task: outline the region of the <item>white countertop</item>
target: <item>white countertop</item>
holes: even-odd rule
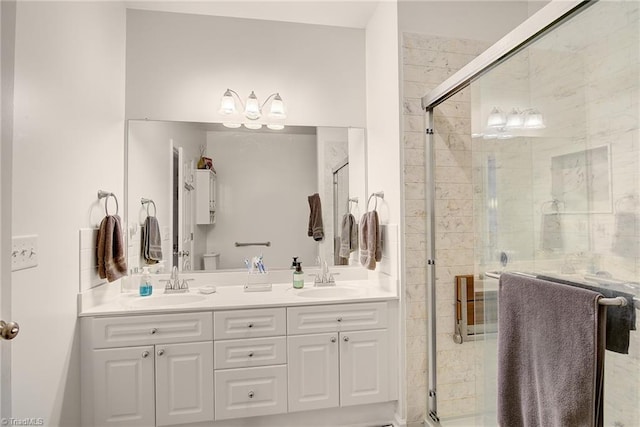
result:
[[[210,311],[234,309],[261,308],[280,306],[293,306],[381,301],[394,300],[399,299],[396,293],[385,290],[376,283],[368,280],[355,280],[351,281],[338,282],[335,287],[316,287],[307,284],[303,289],[293,289],[290,283],[272,284],[272,291],[252,292],[245,292],[243,286],[236,285],[224,286],[217,286],[216,292],[207,295],[199,293],[199,287],[191,288],[188,294],[176,294],[176,300],[180,300],[180,295],[189,295],[189,299],[198,301],[176,304],[170,304],[171,298],[175,295],[165,295],[163,289],[154,289],[153,295],[146,297],[141,297],[136,293],[119,293],[106,301],[81,309],[79,313],[79,317],[94,316],[173,313],[178,312]],[[327,292],[334,295],[319,295]],[[163,301],[161,305],[152,305]]]

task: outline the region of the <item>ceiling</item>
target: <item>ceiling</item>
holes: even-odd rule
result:
[[[127,8],[172,12],[268,20],[356,28],[365,28],[379,1],[367,0],[291,0],[287,1],[267,0],[219,0],[199,1],[185,0],[159,1],[139,0],[141,1],[127,1]]]

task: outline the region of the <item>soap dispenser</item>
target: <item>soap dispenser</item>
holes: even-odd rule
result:
[[[151,277],[149,270],[149,267],[143,267],[143,273],[141,278],[139,290],[140,296],[151,296],[153,289]]]
[[[291,270],[295,270],[297,266],[298,260],[297,262],[298,257],[293,257],[293,259],[292,264],[290,268]]]
[[[295,270],[293,273],[293,288],[296,289],[302,289],[304,286],[304,274],[301,267],[301,263],[297,261],[296,264]]]

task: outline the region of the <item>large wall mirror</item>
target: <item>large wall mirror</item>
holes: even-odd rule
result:
[[[357,265],[357,249],[347,259],[338,256],[342,219],[350,212],[358,222],[364,212],[366,200],[366,145],[364,128],[349,128],[289,126],[282,130],[251,130],[243,128],[230,129],[216,123],[197,123],[139,120],[129,120],[126,159],[128,263],[133,272],[148,264],[159,271],[168,271],[173,265],[184,271],[237,270],[246,268],[244,260],[261,255],[268,269],[289,269],[293,257],[298,257],[304,266],[317,265],[319,257],[330,265]],[[310,209],[308,197],[316,193],[320,196],[324,238],[318,242],[308,235]],[[161,245],[161,257],[150,255],[144,238]],[[154,217],[158,224],[158,234],[145,232],[146,217]]]

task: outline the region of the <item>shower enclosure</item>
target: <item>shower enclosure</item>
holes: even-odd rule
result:
[[[427,121],[427,204],[429,321],[428,422],[449,425],[496,425],[497,283],[494,272],[515,271],[556,274],[640,295],[640,3],[636,1],[552,2],[547,7],[422,99]],[[640,332],[632,331],[628,354],[605,352],[605,426],[634,426],[640,419]],[[440,250],[444,241],[458,245],[457,251]]]

